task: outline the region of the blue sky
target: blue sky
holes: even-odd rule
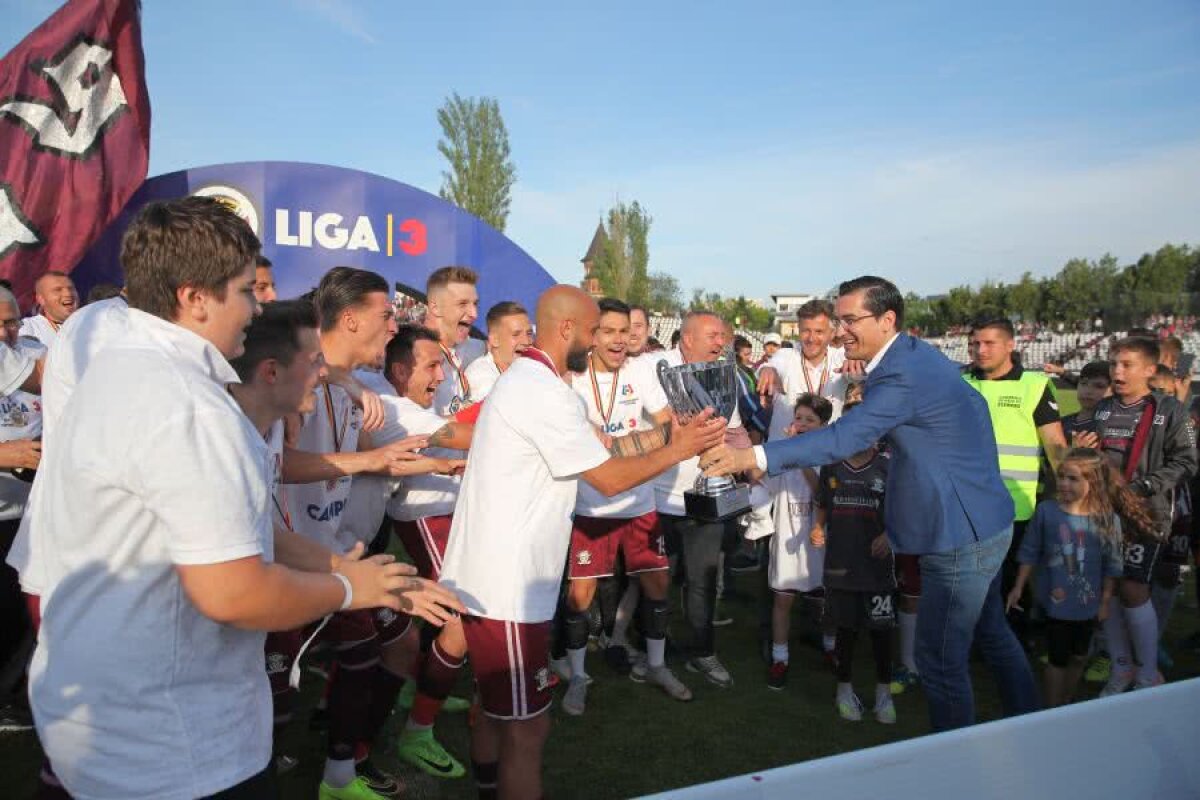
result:
[[[890,276],[905,289],[933,293],[957,284],[1053,273],[1070,257],[1112,253],[1127,262],[1167,241],[1200,243],[1200,2],[914,3],[422,3],[357,0],[144,0],[144,41],[153,108],[151,175],[206,163],[267,159],[315,161],[369,170],[436,192],[442,170],[435,110],[449,92],[497,97],[508,125],[518,176],[507,233],[560,280],[579,281],[581,257],[601,212],[618,199],[640,201],[652,213],[651,269],[674,273],[684,286],[763,298],[773,292],[819,290],[864,271]],[[0,52],[5,52],[56,6],[43,0],[0,0]]]

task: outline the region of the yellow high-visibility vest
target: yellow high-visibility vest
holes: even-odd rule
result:
[[[1053,385],[1048,376],[1040,372],[1024,371],[1018,380],[981,380],[966,372],[963,378],[984,397],[988,405],[998,449],[1000,473],[1014,501],[1016,522],[1031,519],[1037,500],[1041,445],[1033,415],[1048,385],[1054,393]]]

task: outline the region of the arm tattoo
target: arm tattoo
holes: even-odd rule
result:
[[[441,427],[430,436],[428,443],[428,447],[445,447],[447,442],[453,437],[452,425],[448,424]]]
[[[670,424],[666,423],[645,431],[631,433],[622,437],[614,438],[608,452],[617,457],[636,457],[665,446],[670,440]]]

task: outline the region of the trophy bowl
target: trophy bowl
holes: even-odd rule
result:
[[[685,423],[707,408],[712,408],[717,415],[729,419],[736,408],[738,393],[738,379],[734,362],[722,359],[714,362],[690,363],[672,367],[660,360],[657,366],[658,379],[675,414]],[[690,517],[704,521],[715,522],[738,516],[750,510],[748,485],[737,483],[731,476],[709,477],[699,475],[692,490],[684,492],[686,514]]]

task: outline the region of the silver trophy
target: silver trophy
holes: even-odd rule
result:
[[[738,395],[738,378],[735,363],[727,360],[685,364],[673,367],[660,360],[657,366],[658,379],[675,414],[685,423],[706,408],[711,408],[719,416],[729,419],[736,407]],[[688,517],[715,523],[750,511],[749,486],[735,482],[730,476],[708,477],[699,475],[692,490],[684,493],[685,507]]]

